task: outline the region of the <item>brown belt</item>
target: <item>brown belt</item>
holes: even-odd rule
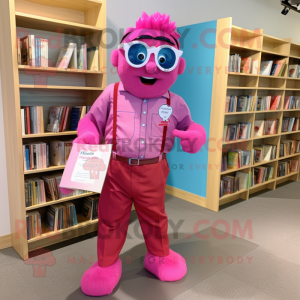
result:
[[[151,159],[143,159],[143,160],[132,158],[128,158],[117,155],[116,154],[115,160],[126,163],[130,165],[136,166],[141,165],[145,165],[157,163],[159,162],[159,157],[158,157]],[[160,160],[164,160],[166,158],[166,154],[164,153],[163,152],[162,159]]]

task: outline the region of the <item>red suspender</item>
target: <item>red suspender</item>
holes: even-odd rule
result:
[[[161,149],[160,153],[162,154],[164,151],[166,137],[167,131],[168,126],[164,126],[163,131],[163,137],[162,142]],[[169,91],[168,90],[169,96],[169,98],[167,100],[167,105],[170,106],[171,96]]]
[[[117,140],[116,140],[117,122],[117,106],[118,94],[119,82],[117,83],[115,83],[114,87],[113,104],[113,146],[112,148],[113,152],[116,152]]]

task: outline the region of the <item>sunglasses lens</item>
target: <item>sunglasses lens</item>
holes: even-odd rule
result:
[[[141,44],[133,44],[129,49],[128,53],[128,57],[131,63],[137,66],[138,66],[144,63],[147,57],[147,50],[145,46]]]
[[[160,66],[164,69],[171,69],[174,65],[176,61],[176,55],[174,51],[172,49],[168,48],[163,48],[159,51],[158,56],[158,62]]]

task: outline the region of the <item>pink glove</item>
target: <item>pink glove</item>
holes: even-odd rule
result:
[[[84,117],[86,118],[81,119],[78,125],[78,128],[77,133],[78,137],[73,141],[73,143],[86,144],[98,145],[100,142],[100,137],[99,132],[97,128],[93,122],[88,118]],[[73,190],[65,188],[60,188],[60,190],[63,194],[68,195],[73,192]]]
[[[173,131],[173,136],[181,139],[180,143],[184,152],[191,153],[197,153],[205,143],[206,141],[206,134],[205,130],[203,126],[196,123],[192,123],[188,128],[186,131],[182,131],[175,129]]]

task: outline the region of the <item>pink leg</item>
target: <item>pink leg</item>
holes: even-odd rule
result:
[[[144,264],[145,268],[150,272],[157,276],[161,281],[177,281],[181,279],[186,275],[187,269],[186,263],[184,258],[179,254],[170,249],[169,250],[169,255],[164,257],[154,256],[147,252],[145,257]]]
[[[81,288],[83,293],[89,296],[102,296],[107,295],[111,293],[118,283],[121,277],[122,269],[122,263],[120,259],[116,259],[118,260],[109,267],[100,267],[98,262],[94,263],[84,274],[81,280]]]

